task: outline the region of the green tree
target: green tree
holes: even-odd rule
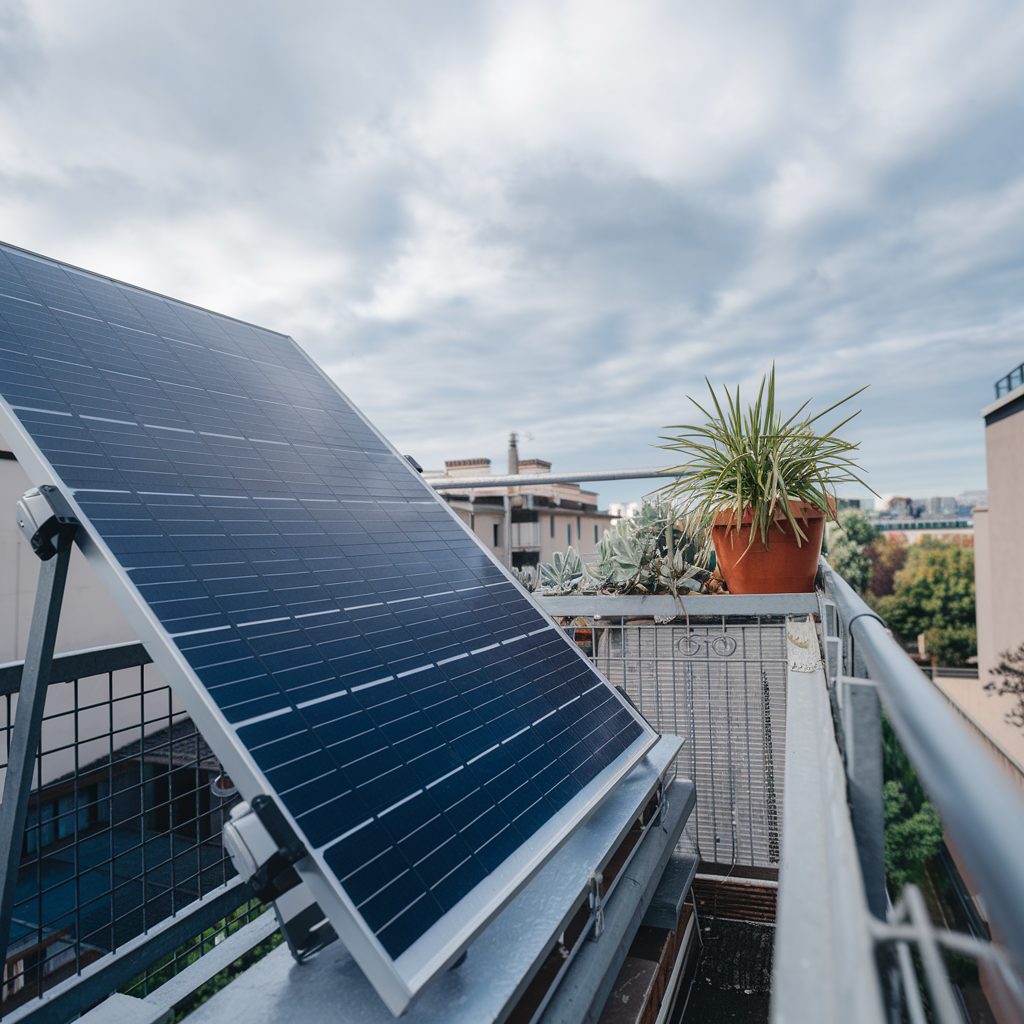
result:
[[[927,862],[939,853],[943,839],[943,829],[937,812],[929,801],[924,801],[916,811],[899,782],[890,780],[884,784],[885,850],[886,874],[892,888],[898,894],[908,882],[919,882]]]
[[[926,537],[910,547],[903,568],[895,575],[893,593],[875,600],[876,608],[896,635],[906,643],[912,643],[920,633],[926,633],[935,653],[948,664],[963,664],[976,650],[974,571],[973,550]]]
[[[881,597],[893,593],[895,576],[903,567],[907,557],[908,546],[904,540],[891,540],[881,531],[867,548],[865,552],[871,563],[871,575],[868,591],[873,597]]]
[[[883,709],[882,728],[886,876],[894,899],[908,882],[921,882],[928,862],[939,853],[944,838],[941,822],[910,763],[887,716]]]
[[[829,561],[832,566],[856,592],[862,595],[867,591],[871,579],[872,563],[866,551],[881,533],[862,512],[854,509],[848,509],[839,513],[839,524],[828,523],[826,541]]]
[[[939,664],[946,666],[962,666],[967,664],[969,659],[977,654],[977,630],[975,624],[941,628],[933,627],[925,631],[926,648],[929,655],[937,658]]]

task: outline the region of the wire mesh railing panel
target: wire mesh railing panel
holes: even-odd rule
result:
[[[0,1013],[6,1013],[31,1000],[223,884],[235,873],[219,839],[230,801],[220,799],[210,787],[220,773],[219,764],[162,679],[142,666],[49,686],[24,835],[9,944],[6,952]],[[0,702],[1,774],[5,774],[18,696],[11,693]]]
[[[613,684],[622,687],[641,712],[660,731],[687,739],[675,768],[695,782],[697,805],[687,830],[703,861],[761,867],[778,867],[784,778],[786,702],[786,640],[784,619],[720,620],[693,620],[689,623],[595,619],[587,620],[588,629],[571,627],[576,640]]]

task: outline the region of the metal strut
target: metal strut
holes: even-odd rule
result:
[[[0,950],[7,951],[27,814],[56,637],[72,546],[79,524],[65,498],[54,486],[44,486],[27,494],[18,505],[18,525],[30,540],[33,549],[42,561],[12,733],[0,812]]]

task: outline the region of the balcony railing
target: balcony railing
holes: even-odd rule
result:
[[[680,605],[670,598],[561,597],[540,599],[613,682],[620,684],[658,728],[687,737],[678,770],[695,781],[698,807],[689,827],[702,858],[746,869],[779,865],[779,891],[772,1012],[777,1021],[924,1021],[923,1003],[941,1024],[962,1024],[958,993],[947,977],[941,948],[978,960],[993,992],[1009,1004],[1024,1008],[1024,857],[1024,804],[971,727],[899,646],[876,614],[823,561],[812,614],[814,643],[807,643],[807,607],[802,596],[689,597]],[[967,892],[954,864],[949,864],[970,919],[979,920],[978,905],[986,907],[998,944],[989,944],[987,926],[960,935],[934,928],[914,885],[890,902],[885,876],[881,705],[886,712],[976,889]],[[915,946],[923,972],[915,970],[910,946]]]
[[[67,1020],[124,985],[144,996],[155,978],[166,979],[263,910],[237,881],[219,837],[230,800],[221,799],[211,784],[220,774],[219,764],[164,682],[146,668],[151,660],[141,644],[126,644],[55,657],[47,696],[15,896],[11,934],[5,960],[0,1012],[6,1019]],[[9,749],[23,666],[21,662],[0,666],[0,730]],[[7,767],[6,755],[0,765],[0,782]]]
[[[822,618],[830,692],[838,735],[842,741],[854,834],[867,902],[874,914],[866,922],[882,963],[881,991],[890,1008],[900,998],[911,1021],[924,1020],[907,942],[916,942],[927,983],[933,1017],[945,1024],[959,1024],[962,1018],[940,954],[940,947],[977,959],[988,980],[988,992],[1020,1014],[1024,1009],[1024,886],[1024,802],[974,732],[895,641],[880,619],[826,563],[822,563]],[[932,926],[917,888],[911,886],[881,914],[877,895],[886,896],[882,825],[879,700],[940,818],[947,838],[971,880],[978,905],[984,907],[996,944],[985,943],[976,935],[943,932]],[[799,985],[779,988],[788,995],[799,996]],[[799,906],[797,902],[789,911],[795,923]],[[825,956],[818,968],[834,966]],[[802,972],[791,963],[793,979]]]
[[[995,396],[997,400],[1012,391],[1016,388],[1024,384],[1024,365],[1023,363],[995,383]]]
[[[1024,948],[1024,806],[963,721],[894,641],[875,614],[823,562],[818,594],[706,598],[561,597],[540,601],[599,668],[660,730],[686,738],[675,769],[696,784],[697,804],[681,841],[709,868],[779,882],[772,1013],[777,1020],[922,1021],[925,1001],[934,1021],[960,1024],[955,992],[943,968],[941,948],[977,958],[1009,1001],[1020,1001]],[[145,670],[149,659],[138,644],[55,658],[14,915],[19,930],[7,955],[5,1019],[61,1024],[120,989],[166,1010],[183,1004],[202,983],[261,943],[276,927],[271,915],[257,918],[219,843],[225,803],[210,791],[220,767],[165,685]],[[933,928],[913,886],[890,902],[884,876],[880,700],[942,819],[950,844],[972,882],[958,893],[976,926],[963,935]],[[16,704],[20,665],[0,666],[0,693],[6,702],[6,736]]]

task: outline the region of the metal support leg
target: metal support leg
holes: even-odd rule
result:
[[[42,563],[12,734],[2,801],[0,805],[0,949],[7,951],[22,848],[23,837],[47,690],[51,674],[55,641],[71,552],[74,530],[68,530],[60,535],[55,556]]]

